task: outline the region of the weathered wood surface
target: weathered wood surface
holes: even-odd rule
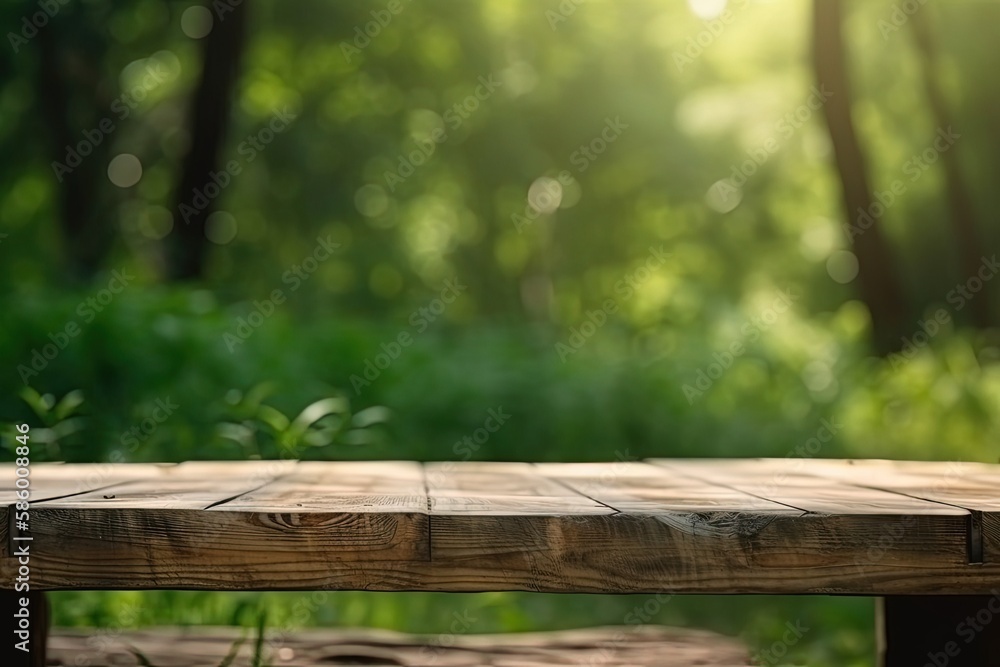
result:
[[[633,463],[585,464],[354,462],[191,462],[174,465],[33,465],[30,525],[33,588],[190,588],[236,590],[354,589],[373,590],[738,593],[906,595],[985,594],[1000,586],[1000,465],[784,459],[776,460],[660,460]],[[0,521],[0,550],[11,552],[12,496],[5,497],[7,520]],[[0,557],[0,588],[12,585],[14,562]],[[13,480],[13,467],[0,465],[0,480]],[[0,494],[14,491],[3,481]]]
[[[734,639],[706,632],[649,626],[627,626],[558,632],[493,635],[418,636],[373,630],[277,632],[265,633],[268,664],[277,667],[312,667],[318,665],[393,665],[407,667],[538,667],[554,665],[602,665],[606,667],[737,667],[751,665],[747,649]],[[161,667],[217,667],[240,635],[234,628],[204,628],[185,630],[156,630],[100,635],[57,631],[50,640],[49,664],[68,667],[80,664],[81,655],[91,667],[138,665],[131,648],[138,649],[152,664]],[[251,666],[252,640],[242,645],[232,667]]]

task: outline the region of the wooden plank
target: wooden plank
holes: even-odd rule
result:
[[[34,503],[81,493],[118,484],[132,480],[155,478],[174,468],[177,464],[115,464],[109,463],[93,464],[37,463],[31,465],[29,479],[29,502]],[[10,544],[11,511],[17,501],[15,469],[13,465],[0,466],[0,507],[0,559],[8,557]]]
[[[112,588],[127,586],[132,579],[155,583],[154,587],[187,587],[193,579],[214,588],[309,588],[338,575],[332,563],[365,559],[421,561],[428,557],[426,502],[420,465],[412,463],[353,464],[331,462],[320,475],[314,465],[302,464],[300,474],[295,462],[248,462],[236,465],[228,463],[187,463],[153,481],[141,480],[39,504],[32,509],[33,562],[36,570],[61,586],[84,575],[87,587]]]
[[[1000,465],[962,462],[909,462],[874,460],[851,460],[843,461],[821,460],[809,468],[818,475],[868,487],[882,489],[894,493],[960,507],[970,512],[970,561],[1000,564]]]
[[[515,633],[476,635],[452,632],[444,646],[440,636],[407,635],[383,630],[304,630],[282,634],[279,642],[265,644],[273,650],[266,663],[287,667],[310,667],[328,664],[399,665],[405,667],[479,667],[490,665],[513,667],[538,667],[559,664],[635,667],[735,667],[749,664],[749,650],[735,639],[704,631],[641,626],[594,628],[548,633]],[[157,667],[183,667],[220,664],[239,635],[237,628],[196,628],[139,630],[106,636],[98,650],[85,632],[62,629],[52,638],[50,656],[55,665],[78,665],[82,655],[90,658],[85,664],[134,665],[134,657],[128,647],[136,647]],[[240,649],[232,667],[249,667],[252,663],[253,641],[248,641]]]
[[[665,474],[663,470],[646,463],[634,462],[623,462],[610,465],[595,463],[561,464],[536,464],[536,468],[542,476],[562,484],[580,493],[623,512],[641,513],[646,512],[673,513],[738,512],[746,514],[773,513],[801,515],[801,510],[722,486],[707,484],[686,476]]]
[[[967,517],[968,512],[949,505],[849,483],[812,474],[798,472],[801,468],[795,460],[781,459],[720,460],[661,460],[652,461],[657,465],[681,474],[712,483],[723,485],[811,512],[847,515],[865,514],[878,515],[902,515],[917,514]]]
[[[815,545],[804,539],[789,547],[801,555],[804,568],[818,564],[849,563],[861,574],[889,568],[960,567],[968,564],[968,529],[970,514],[964,509],[880,490],[861,487],[797,471],[813,469],[801,460],[776,459],[772,460],[654,460],[655,464],[667,470],[707,482],[722,485],[802,509],[816,525]]]
[[[36,463],[31,465],[29,478],[30,482],[31,500],[36,501],[80,493],[132,480],[157,478],[170,469],[177,467],[176,464],[62,464]],[[0,505],[10,505],[17,501],[13,466],[8,465],[0,468]]]
[[[648,464],[530,466],[526,464],[449,463],[420,466],[403,463],[302,463],[283,476],[257,462],[244,468],[230,463],[180,464],[158,487],[139,480],[116,488],[112,499],[106,490],[42,503],[34,510],[33,581],[38,588],[192,588],[237,590],[342,589],[384,590],[610,592],[933,594],[981,593],[1000,586],[1000,566],[967,564],[965,510],[891,494],[892,499],[864,491],[856,508],[846,498],[817,495],[815,510],[807,510]],[[805,495],[810,481],[793,475],[786,491]],[[232,482],[234,472],[246,482],[246,492],[235,497]],[[841,494],[839,483],[824,482],[824,488]],[[128,503],[117,497],[117,490],[135,496]],[[265,473],[278,479],[258,485]],[[429,489],[420,505],[421,483]]]
[[[256,490],[211,509],[215,511],[242,511],[272,513],[292,512],[347,513],[383,513],[427,515],[427,499],[423,470],[419,464],[411,462],[387,462],[301,462],[288,474]]]
[[[931,586],[941,573],[962,564],[962,525],[928,545],[913,538],[918,557],[899,562],[890,557],[861,567],[858,559],[883,526],[870,526],[855,536],[856,521],[813,515],[724,489],[708,491],[689,481],[687,491],[675,479],[674,508],[662,503],[668,498],[635,493],[635,484],[625,484],[632,505],[623,505],[621,496],[594,496],[600,503],[619,510],[618,514],[590,516],[575,522],[564,516],[556,528],[542,518],[534,524],[523,517],[485,517],[482,522],[466,523],[457,531],[441,534],[437,517],[432,515],[433,557],[435,563],[452,561],[452,585],[464,590],[482,590],[486,582],[470,561],[486,549],[491,552],[496,571],[531,582],[535,590],[566,590],[566,580],[591,590],[595,578],[603,582],[601,590],[625,591],[656,584],[652,590],[709,590],[714,586],[727,591],[794,589],[837,593],[839,586],[863,593],[897,585],[905,568],[912,568],[915,579],[902,586]],[[602,470],[598,478],[626,479],[619,466],[617,471]],[[583,466],[553,465],[551,469],[588,473]],[[707,495],[711,499],[699,506],[684,493]],[[764,506],[770,508],[766,515],[746,509]],[[948,517],[961,513],[946,507],[942,512]],[[539,465],[538,470],[545,476],[547,467]],[[731,505],[719,504],[727,495]],[[534,556],[523,557],[524,549]]]
[[[603,515],[614,513],[612,509],[541,476],[531,464],[521,463],[442,462],[425,464],[428,494],[432,515],[439,516],[452,514],[505,515],[519,516],[538,514],[560,515],[564,514]]]

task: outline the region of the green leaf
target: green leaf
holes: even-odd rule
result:
[[[36,390],[29,386],[25,386],[19,394],[20,396],[43,422],[47,420],[49,411],[44,399]]]
[[[32,441],[37,443],[50,444],[58,441],[59,437],[56,431],[52,428],[35,428],[31,430],[30,435]]]
[[[258,408],[266,397],[272,394],[275,388],[275,383],[270,381],[259,383],[247,391],[243,399],[244,404],[253,409]]]
[[[308,446],[319,447],[327,446],[333,443],[336,439],[338,434],[341,430],[340,425],[316,429],[312,429],[305,434],[302,438],[302,442]]]
[[[361,428],[365,428],[374,424],[385,423],[389,421],[391,417],[391,412],[386,406],[371,406],[356,413],[353,417],[351,422],[353,427]]]
[[[82,390],[74,390],[67,393],[58,403],[55,408],[54,412],[56,420],[62,420],[72,415],[77,408],[84,403],[84,396]]]
[[[282,413],[276,409],[263,403],[257,410],[257,418],[272,429],[273,434],[278,435],[282,433],[289,428],[289,419]]]
[[[299,435],[304,434],[312,424],[329,415],[347,413],[349,410],[349,403],[347,399],[342,397],[331,397],[314,402],[306,407],[295,419],[290,429],[294,434]]]
[[[254,435],[254,431],[244,424],[229,422],[223,422],[216,425],[216,432],[218,436],[227,439],[232,440],[242,445],[246,445],[252,442]]]
[[[60,421],[53,426],[52,429],[56,439],[62,439],[76,432],[83,430],[86,420],[79,418],[73,418]]]

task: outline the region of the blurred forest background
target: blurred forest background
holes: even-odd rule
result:
[[[33,424],[34,460],[167,461],[255,457],[534,460],[630,460],[650,456],[814,456],[996,461],[1000,450],[1000,317],[996,175],[1000,172],[1000,81],[994,74],[1000,3],[667,0],[385,0],[337,2],[82,0],[2,4],[0,110],[0,253],[0,416]],[[363,624],[435,632],[453,610],[476,609],[475,632],[621,623],[635,599],[502,595],[464,596],[337,593],[296,623]],[[871,664],[871,600],[735,599],[673,599],[654,620],[742,632],[763,648],[797,618],[814,628],[789,654],[814,665]],[[248,610],[265,604],[276,621],[292,617],[298,595],[58,593],[57,624],[252,623]],[[497,432],[478,436],[491,410],[507,415]]]

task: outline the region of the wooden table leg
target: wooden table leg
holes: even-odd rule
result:
[[[3,615],[3,639],[4,645],[0,647],[0,655],[8,657],[2,663],[11,667],[46,667],[46,647],[51,619],[49,605],[44,592],[24,593],[4,589],[0,593],[0,611]],[[14,632],[20,628],[20,616],[23,611],[19,600],[24,597],[28,598],[28,613],[29,633],[27,646],[30,650],[26,654],[14,646],[22,640]]]
[[[879,648],[882,667],[980,667],[1000,665],[1000,589],[995,595],[979,596],[892,596],[883,598],[879,603],[878,624]]]

